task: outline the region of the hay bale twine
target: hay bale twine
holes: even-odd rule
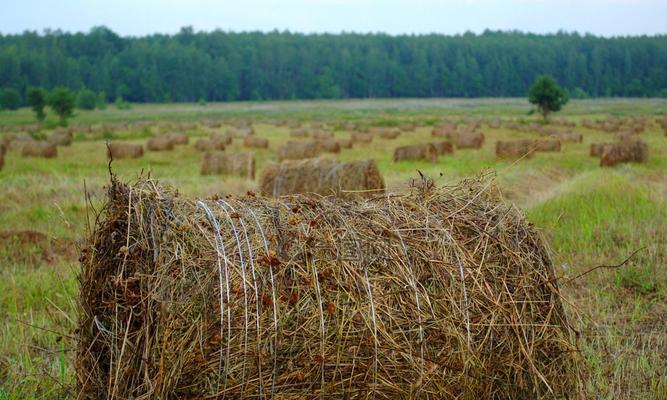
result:
[[[454,146],[451,142],[445,141],[440,141],[438,142],[434,142],[432,143],[434,147],[435,147],[438,154],[439,155],[448,154],[452,154],[454,151]]]
[[[152,138],[147,141],[146,146],[147,150],[152,151],[169,151],[174,150],[175,144],[168,135],[161,135]]]
[[[255,176],[255,159],[253,153],[238,153],[216,152],[207,152],[202,156],[201,171],[201,175],[211,175],[215,174],[234,175],[253,180]]]
[[[73,134],[68,131],[55,131],[48,137],[47,141],[58,146],[70,146],[73,141]]]
[[[23,144],[21,153],[22,157],[34,157],[49,158],[53,158],[57,157],[57,145],[53,143],[44,142],[36,141],[26,142]]]
[[[294,160],[318,157],[322,148],[317,141],[289,141],[281,146],[278,150],[277,156],[279,161],[288,160]]]
[[[602,167],[614,166],[620,163],[631,162],[643,163],[647,161],[648,157],[648,147],[646,143],[640,140],[633,141],[630,141],[615,143],[605,147],[601,156],[600,165]]]
[[[206,138],[198,138],[194,144],[194,148],[199,151],[221,151],[225,150],[226,146],[222,140],[217,140]]]
[[[130,159],[139,158],[144,155],[144,150],[141,144],[128,143],[112,142],[108,144],[107,153],[107,157],[115,160],[118,159]]]
[[[418,187],[407,194],[354,200],[326,197],[298,196],[278,198],[229,197],[200,200],[184,198],[153,182],[140,181],[132,187],[112,181],[106,206],[84,248],[81,259],[80,311],[75,367],[79,398],[227,398],[326,399],[342,398],[431,399],[576,398],[582,396],[580,357],[563,308],[554,268],[539,234],[514,207],[501,204],[499,192],[486,180],[471,180],[446,188]]]
[[[485,138],[483,134],[478,132],[460,132],[455,135],[455,144],[458,149],[477,149],[481,148],[484,142]]]
[[[250,148],[268,148],[269,146],[269,142],[267,138],[250,135],[251,136],[246,136],[244,139],[244,146]]]
[[[561,152],[561,142],[558,140],[535,140],[534,145],[535,151],[544,152]]]
[[[355,196],[376,195],[384,192],[385,184],[374,160],[360,160],[345,162],[341,162],[328,158],[319,158],[268,164],[261,174],[259,187],[262,195],[276,197],[293,194],[304,193],[313,193],[321,195]]]
[[[496,157],[500,159],[510,159],[531,158],[535,148],[534,141],[529,139],[516,139],[518,140],[501,141],[497,141],[495,149]]]
[[[437,162],[438,157],[438,153],[435,146],[430,143],[424,143],[422,144],[417,144],[398,147],[394,150],[393,161],[396,162],[409,160],[414,161],[421,160],[433,163]]]
[[[607,147],[613,145],[613,143],[592,143],[590,149],[590,156],[595,157],[601,157]]]
[[[341,148],[340,144],[338,140],[332,137],[326,139],[318,140],[318,143],[322,151],[330,153],[340,153],[341,149]]]

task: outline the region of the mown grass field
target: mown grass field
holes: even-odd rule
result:
[[[341,159],[375,158],[390,190],[401,190],[421,171],[433,177],[438,184],[452,184],[465,177],[492,169],[507,200],[518,205],[547,238],[565,296],[580,334],[580,346],[589,367],[588,398],[613,399],[666,399],[667,393],[667,139],[659,125],[651,124],[642,135],[651,150],[648,162],[601,169],[597,158],[589,157],[590,143],[610,141],[610,134],[576,127],[584,136],[584,143],[564,143],[562,153],[541,153],[516,163],[496,160],[493,144],[499,139],[536,137],[532,134],[482,127],[487,140],[482,150],[459,150],[433,164],[422,162],[392,162],[392,149],[403,144],[432,141],[428,125],[393,140],[374,139],[371,145],[359,145],[336,156]],[[59,148],[58,159],[21,158],[17,150],[9,150],[0,174],[0,399],[47,399],[76,398],[72,380],[75,345],[78,258],[77,249],[104,198],[104,186],[109,179],[104,138],[144,143],[150,132],[138,131],[86,137],[77,135],[72,146]],[[535,117],[525,115],[529,105],[522,99],[486,100],[402,100],[244,103],[198,105],[143,105],[123,112],[111,107],[106,111],[80,112],[73,123],[212,119],[234,117],[254,120],[257,135],[270,139],[270,149],[256,151],[258,173],[274,157],[275,149],[289,139],[289,129],[266,123],[271,119],[327,120],[333,122],[347,120],[372,124],[390,124],[409,120],[425,126],[446,117],[493,116],[533,121]],[[221,193],[241,194],[256,187],[256,183],[232,176],[199,176],[199,154],[190,144],[169,153],[147,152],[143,159],[114,161],[112,170],[122,179],[131,180],[143,171],[175,187],[185,195],[203,197]],[[667,111],[667,100],[591,100],[572,102],[559,116],[575,121],[611,116],[663,116]],[[29,110],[0,113],[1,134],[9,134],[17,125],[33,123]],[[598,265],[617,265],[637,250],[636,255],[620,268],[602,268],[570,280]],[[208,134],[201,129],[186,131],[192,138]],[[240,139],[226,151],[243,150]],[[335,136],[346,137],[350,133],[338,130]]]

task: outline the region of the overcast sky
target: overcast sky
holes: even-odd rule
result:
[[[61,29],[67,31],[88,31],[92,26],[105,25],[122,35],[143,35],[151,33],[175,33],[183,26],[191,25],[196,30],[269,31],[274,29],[301,32],[384,32],[392,34],[411,33],[438,33],[453,34],[467,31],[480,32],[487,28],[494,30],[518,30],[541,33],[563,30],[609,36],[667,33],[667,0],[187,0],[0,0],[0,33],[19,33],[25,30]]]

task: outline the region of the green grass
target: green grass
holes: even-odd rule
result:
[[[596,159],[588,155],[590,143],[609,140],[609,134],[582,129],[584,144],[565,143],[562,153],[542,153],[516,163],[495,160],[494,149],[497,139],[532,137],[528,134],[483,127],[487,142],[481,150],[461,150],[434,163],[392,161],[392,149],[403,144],[432,141],[428,126],[393,140],[375,139],[372,144],[342,151],[338,159],[375,158],[390,190],[404,189],[419,170],[435,178],[437,184],[449,184],[489,169],[496,171],[498,184],[505,198],[521,207],[549,241],[558,275],[563,276],[563,293],[575,318],[575,326],[580,332],[580,345],[590,368],[589,398],[612,399],[667,399],[667,364],[664,351],[667,340],[666,272],[667,256],[667,139],[655,124],[642,135],[652,150],[647,164],[631,164],[601,170]],[[101,206],[109,179],[104,138],[142,142],[153,133],[150,129],[133,132],[101,132],[97,134],[77,134],[73,146],[60,148],[58,159],[22,159],[16,150],[9,151],[0,178],[0,232],[29,230],[39,232],[53,239],[48,250],[59,254],[55,261],[46,257],[44,247],[13,238],[0,242],[0,399],[58,399],[71,397],[74,372],[72,363],[75,344],[70,338],[76,325],[76,299],[78,295],[76,245],[86,233],[88,211]],[[241,116],[264,122],[255,124],[257,134],[270,139],[270,149],[256,151],[258,172],[273,159],[274,150],[289,139],[287,128],[270,125],[267,120],[293,118],[394,125],[402,121],[435,122],[446,116],[490,115],[529,119],[525,99],[437,100],[390,100],[242,103],[197,105],[134,105],[131,110],[120,111],[111,106],[106,111],[80,112],[74,122],[95,123],[147,120],[193,120]],[[241,194],[257,188],[255,182],[228,176],[199,176],[199,153],[188,145],[170,153],[148,152],[142,159],[114,161],[113,170],[122,180],[132,180],[143,170],[190,196],[208,196],[221,193]],[[666,100],[619,100],[573,101],[560,116],[575,120],[613,115],[655,115],[667,109]],[[12,125],[32,123],[31,113],[26,109],[0,115],[0,125],[10,126],[1,132],[12,132]],[[568,283],[564,282],[598,265],[618,264],[637,249],[643,249],[621,268],[601,268]],[[187,132],[192,138],[207,134],[201,127]],[[228,151],[240,151],[244,148],[236,141]],[[335,135],[345,137],[349,132],[339,131]],[[91,197],[86,203],[85,188]]]

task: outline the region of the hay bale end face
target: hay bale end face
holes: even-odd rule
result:
[[[648,148],[647,144],[640,140],[635,141],[615,143],[605,147],[602,154],[600,162],[600,166],[605,167],[614,166],[620,163],[633,162],[642,163],[648,161]]]
[[[393,158],[394,162],[405,161],[416,161],[421,160],[433,163],[437,162],[438,154],[436,147],[430,143],[426,143],[422,144],[417,144],[399,147],[394,150]]]
[[[33,141],[31,142],[27,142],[23,144],[21,153],[23,157],[33,157],[50,158],[56,158],[58,153],[57,149],[57,145],[54,143],[41,142],[37,141]]]
[[[219,174],[230,175],[234,175],[253,180],[255,176],[255,161],[254,154],[250,153],[237,153],[215,152],[207,152],[202,156],[201,175],[215,175]]]
[[[313,193],[321,195],[333,195],[353,197],[357,196],[376,195],[384,192],[385,184],[375,162],[371,160],[365,160],[342,162],[327,158],[319,158],[270,164],[266,166],[261,175],[259,187],[262,195],[276,197],[287,195],[303,193]]]
[[[503,205],[489,182],[470,180],[454,188],[417,188],[408,194],[354,201],[329,197],[293,196],[274,200],[252,196],[195,201],[178,196],[151,181],[130,186],[112,182],[107,205],[83,251],[80,292],[81,307],[75,364],[80,399],[105,398],[357,398],[421,399],[474,398],[576,398],[582,386],[578,352],[563,309],[554,270],[542,240],[515,208]]]
[[[321,145],[316,141],[308,140],[310,141],[289,141],[280,147],[277,154],[279,161],[288,160],[295,160],[318,157],[321,151]]]
[[[128,159],[139,158],[144,155],[144,150],[142,144],[123,143],[113,142],[109,144],[107,150],[107,157],[114,159]]]

